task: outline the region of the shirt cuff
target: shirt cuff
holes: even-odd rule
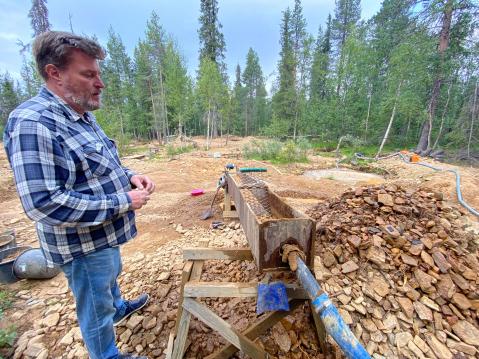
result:
[[[115,214],[120,215],[130,210],[132,201],[131,200],[127,193],[118,193],[112,197],[114,202]]]
[[[127,168],[124,168],[124,170],[126,174],[127,175],[129,180],[131,181],[131,177],[137,174],[137,173]]]

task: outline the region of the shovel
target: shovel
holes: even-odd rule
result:
[[[258,291],[256,311],[257,315],[261,314],[267,311],[275,311],[280,310],[285,311],[289,311],[290,307],[286,290],[286,286],[282,282],[278,282],[268,283],[271,276],[269,272],[262,281],[258,285]]]
[[[209,208],[203,212],[201,216],[200,215],[200,219],[205,220],[213,216],[213,205],[217,196],[218,192],[221,187],[218,186],[216,190],[215,194]]]

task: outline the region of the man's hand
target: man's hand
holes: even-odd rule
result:
[[[135,175],[131,177],[130,181],[133,186],[135,186],[139,191],[144,190],[148,192],[149,194],[153,193],[155,189],[155,185],[154,183],[148,176],[144,175]]]
[[[135,210],[139,209],[144,205],[145,205],[150,198],[149,196],[150,194],[148,191],[144,190],[134,190],[127,192],[127,194],[130,198],[132,203],[131,204],[133,210]]]

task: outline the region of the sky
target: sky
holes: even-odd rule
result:
[[[70,31],[70,15],[74,32],[79,34],[96,35],[102,45],[106,47],[108,30],[110,26],[120,35],[130,56],[133,54],[134,48],[140,38],[144,38],[147,20],[153,10],[158,14],[164,30],[175,38],[188,67],[190,75],[194,76],[198,65],[198,54],[199,44],[198,37],[200,0],[103,0],[48,0],[49,18],[53,30]],[[258,54],[267,83],[271,84],[279,57],[280,47],[279,42],[282,13],[287,7],[294,8],[294,0],[219,0],[219,17],[226,44],[226,59],[230,81],[234,81],[234,71],[238,63],[243,70],[248,50],[251,46]],[[15,78],[19,78],[22,62],[17,41],[30,42],[32,38],[32,31],[28,14],[31,4],[31,0],[0,0],[0,73],[7,71]],[[334,0],[303,0],[302,5],[308,31],[316,37],[320,25],[324,26],[329,13],[334,14]],[[380,0],[361,0],[362,18],[367,20],[380,9]]]

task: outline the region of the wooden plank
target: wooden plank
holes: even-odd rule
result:
[[[219,247],[215,248],[183,248],[183,258],[186,260],[254,260],[250,248],[224,248]]]
[[[197,281],[201,278],[201,274],[203,267],[204,261],[199,261],[195,260],[193,264],[193,265],[190,277],[190,281]]]
[[[183,308],[182,307],[183,295],[184,289],[184,285],[189,281],[193,266],[193,261],[187,261],[184,265],[182,273],[182,277],[180,287],[180,293],[178,309],[176,321],[173,333],[175,338],[178,329],[179,323],[179,318],[181,317]]]
[[[191,314],[183,309],[179,321],[178,331],[174,341],[172,359],[179,359],[183,358],[187,336],[189,328],[191,318]]]
[[[258,292],[257,288],[258,284],[257,282],[242,283],[222,282],[190,282],[185,284],[184,289],[184,296],[187,297],[257,297]],[[301,288],[294,284],[285,284],[287,293],[290,299],[308,299],[307,293]]]
[[[239,216],[237,212],[238,211],[230,211],[224,210],[223,213],[223,218],[239,218]]]
[[[233,211],[232,210],[231,201],[231,197],[227,189],[226,191],[225,189],[224,194],[224,212],[229,212]],[[224,215],[224,213],[223,212],[223,217]]]
[[[266,359],[268,356],[266,352],[252,341],[243,335],[237,330],[233,328],[230,324],[217,315],[204,305],[190,298],[185,298],[183,304],[184,309],[197,317],[210,327],[218,332],[222,336],[231,343],[246,354],[255,359]]]
[[[272,327],[283,318],[288,315],[294,310],[304,303],[306,301],[299,299],[294,300],[290,301],[290,311],[278,311],[270,313],[264,316],[258,321],[246,329],[242,334],[251,340],[253,340],[265,332]],[[205,357],[205,359],[226,359],[231,357],[238,349],[232,344],[229,344],[224,346],[215,352]]]
[[[175,333],[177,332],[171,331],[169,335],[169,337],[167,347],[165,351],[165,355],[166,355],[165,359],[172,359],[173,345],[175,337]]]
[[[326,343],[327,337],[327,333],[323,323],[321,319],[314,309],[314,307],[311,302],[310,300],[309,302],[310,306],[315,325],[317,337],[319,342],[322,353],[322,354],[326,355],[327,353],[327,347]]]

